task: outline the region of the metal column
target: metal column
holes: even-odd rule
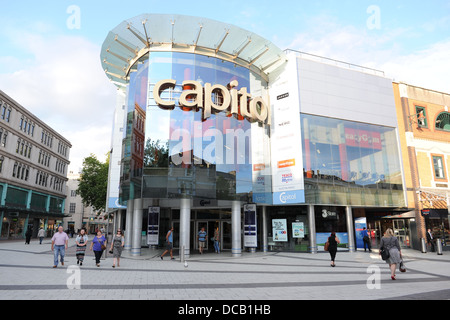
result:
[[[312,254],[316,254],[318,253],[318,249],[316,241],[316,233],[315,220],[315,216],[314,205],[308,205],[307,209],[308,211],[308,215],[309,235],[309,252]]]
[[[349,252],[354,252],[356,251],[355,244],[355,232],[353,222],[352,208],[350,206],[346,206],[346,216],[347,224],[348,240]]]
[[[139,199],[134,199],[133,219],[132,238],[132,242],[131,255],[134,256],[140,256],[141,254],[142,231],[143,208],[143,202],[142,198],[137,198]]]
[[[267,217],[266,206],[263,206],[262,209],[262,251],[264,252],[268,252],[268,236],[267,221]]]
[[[124,250],[131,250],[132,244],[133,219],[134,201],[135,200],[131,199],[127,201],[126,218],[126,227],[124,237],[125,235]]]
[[[232,256],[235,257],[240,257],[242,252],[241,235],[241,202],[239,201],[232,201]]]
[[[183,197],[180,201],[180,228],[179,232],[180,238],[180,251],[184,249],[184,255],[181,255],[185,258],[181,260],[188,259],[190,256],[190,231],[191,209],[191,200]]]

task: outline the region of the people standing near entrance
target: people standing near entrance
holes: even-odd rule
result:
[[[111,245],[110,251],[114,252],[113,253],[113,264],[112,266],[114,269],[117,261],[117,267],[120,267],[120,260],[124,245],[124,237],[121,230],[119,229],[114,236]]]
[[[100,268],[100,259],[103,253],[103,252],[106,248],[107,241],[105,237],[103,235],[101,230],[98,230],[96,235],[91,243],[90,251],[94,251],[96,262],[96,266]]]
[[[40,243],[41,245],[42,243],[42,242],[45,236],[45,229],[44,231],[43,227],[40,227],[39,231],[38,232],[38,236]]]
[[[68,241],[69,239],[67,235],[63,230],[63,226],[59,226],[58,231],[58,232],[53,235],[52,239],[51,250],[54,251],[54,263],[53,268],[56,268],[58,265],[58,259],[60,255],[60,259],[61,265],[65,266],[64,265],[65,250],[68,248]]]
[[[365,253],[367,248],[368,248],[370,253],[371,251],[371,240],[369,236],[369,234],[365,227],[363,227],[362,235],[363,237],[364,249]]]
[[[331,260],[331,266],[334,267],[335,267],[335,259],[337,251],[338,245],[341,242],[333,231],[328,239],[329,247],[328,245],[328,250],[330,254]]]
[[[81,229],[79,233],[76,238],[76,243],[77,247],[76,248],[76,252],[77,264],[82,265],[84,261],[85,253],[87,247],[88,237],[86,234],[85,229]]]
[[[220,236],[219,227],[216,227],[216,228],[214,232],[214,248],[216,253],[220,253]]]
[[[206,246],[206,242],[207,234],[204,227],[202,227],[197,236],[198,243],[199,249],[200,254],[203,254],[203,251]]]
[[[432,233],[431,230],[432,229],[428,229],[426,234],[428,247],[432,248],[431,249],[431,252],[435,252],[434,238]]]
[[[171,258],[171,260],[174,260],[173,253],[173,232],[174,230],[173,225],[170,230],[167,232],[166,237],[166,249],[162,255],[160,256],[161,260],[163,260],[164,255],[168,253],[169,251]]]
[[[380,249],[383,248],[389,252],[389,257],[386,261],[389,265],[391,272],[391,279],[396,281],[396,277],[395,273],[397,265],[402,262],[402,257],[400,245],[397,237],[395,237],[392,229],[388,228],[384,234],[383,238],[381,240],[380,245]],[[381,249],[379,254],[381,255]]]

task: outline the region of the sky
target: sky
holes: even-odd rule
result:
[[[269,40],[280,48],[297,50],[384,71],[387,78],[442,92],[450,93],[450,0],[432,0],[428,1],[404,0],[341,0],[305,1],[231,0],[214,2],[200,1],[108,0],[75,0],[9,1],[3,0],[0,13],[0,89],[69,140],[72,144],[69,170],[78,172],[85,157],[94,154],[103,161],[110,149],[113,114],[116,102],[116,88],[108,79],[101,68],[100,49],[109,31],[125,20],[144,13],[183,14],[208,18],[231,24],[255,33]]]

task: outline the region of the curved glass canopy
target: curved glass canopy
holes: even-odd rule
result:
[[[102,67],[110,80],[119,87],[128,84],[130,70],[141,57],[152,51],[166,51],[192,53],[215,57],[249,69],[267,80],[270,72],[286,61],[285,53],[269,41],[251,32],[232,25],[204,18],[181,15],[153,14],[144,14],[124,21],[110,32],[103,44],[101,52]]]

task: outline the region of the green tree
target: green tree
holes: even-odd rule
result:
[[[80,177],[77,192],[82,198],[83,204],[86,206],[92,206],[94,210],[99,211],[105,210],[106,206],[108,176],[109,160],[109,154],[105,163],[103,163],[97,159],[95,155],[92,154],[83,160],[83,166]]]

